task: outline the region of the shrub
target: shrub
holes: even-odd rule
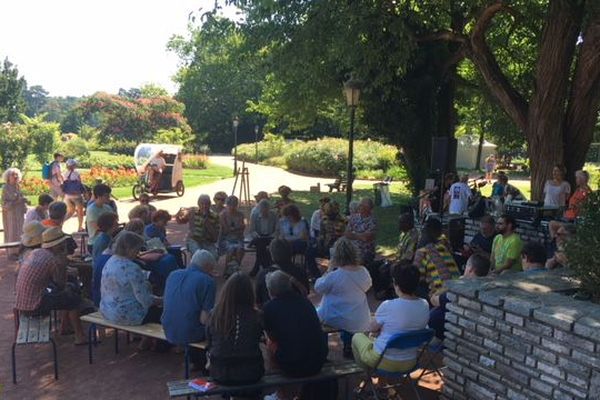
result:
[[[120,168],[116,169],[96,166],[88,172],[83,173],[81,176],[83,183],[89,186],[93,186],[100,181],[112,187],[116,187],[133,186],[138,180],[138,175],[135,169],[127,168]]]
[[[266,133],[264,140],[258,143],[258,157],[259,163],[275,157],[283,156],[286,145],[284,137]],[[256,148],[255,143],[246,143],[238,146],[237,150],[239,159],[254,162],[256,159]]]
[[[22,191],[24,195],[29,196],[39,196],[40,194],[49,193],[49,187],[46,181],[43,180],[39,177],[28,177],[23,179],[20,186]]]
[[[105,144],[101,146],[102,149],[112,153],[127,155],[132,156],[138,144],[136,141],[124,140],[112,140]]]
[[[600,301],[600,247],[598,244],[598,233],[600,230],[600,191],[594,191],[588,197],[583,207],[581,222],[577,226],[577,231],[574,238],[567,243],[566,250],[570,266],[581,281],[583,289],[590,293],[595,301]]]
[[[103,153],[94,153],[87,156],[88,157],[83,157],[78,160],[80,168],[91,168],[95,166],[100,166],[108,168],[116,169],[121,168],[135,168],[134,161],[132,156],[122,155]]]
[[[194,141],[195,137],[189,129],[185,130],[178,127],[177,128],[163,129],[159,129],[155,135],[153,139],[155,143],[161,143],[181,145],[188,150]]]
[[[191,169],[204,169],[207,167],[207,163],[208,159],[206,155],[202,154],[185,154],[183,157],[183,167]]]
[[[64,155],[66,159],[72,158],[80,160],[89,157],[89,148],[87,142],[78,137],[61,144],[60,149]]]
[[[0,165],[3,170],[15,166],[21,169],[24,167],[29,151],[30,141],[28,131],[24,125],[8,123],[0,124]]]

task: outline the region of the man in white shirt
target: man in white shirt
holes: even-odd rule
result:
[[[155,196],[160,188],[160,182],[164,168],[166,167],[166,162],[163,156],[163,151],[159,151],[153,158],[149,160],[148,165],[149,172],[150,176],[150,190]]]
[[[449,214],[463,214],[467,210],[469,201],[472,195],[471,190],[467,184],[468,180],[468,174],[463,174],[461,177],[459,182],[452,184],[449,190],[450,201],[449,210]]]

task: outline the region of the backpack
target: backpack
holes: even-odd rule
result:
[[[49,163],[47,161],[42,167],[42,179],[47,180],[51,180],[52,176],[52,170],[54,163],[54,161],[53,161]]]

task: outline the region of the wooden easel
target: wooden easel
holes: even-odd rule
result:
[[[247,167],[245,167],[245,159],[242,163],[242,167],[237,169],[234,184],[232,191],[232,195],[234,195],[237,187],[239,177],[241,176],[239,191],[239,195],[238,197],[241,205],[243,204],[247,205],[250,204],[250,195],[249,176],[249,172]]]

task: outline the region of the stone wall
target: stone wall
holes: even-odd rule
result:
[[[493,278],[463,279],[449,283],[449,302],[446,317],[446,334],[444,356],[444,397],[450,399],[509,399],[513,400],[538,399],[600,399],[600,305],[576,300],[565,294],[577,287],[578,283],[564,271],[552,271],[526,276],[522,273]]]
[[[520,236],[523,241],[537,241],[545,244],[549,242],[550,240],[547,221],[542,221],[537,225],[530,223],[518,221],[516,231]],[[468,244],[474,235],[479,232],[479,222],[470,218],[465,218],[465,236],[464,240]]]

